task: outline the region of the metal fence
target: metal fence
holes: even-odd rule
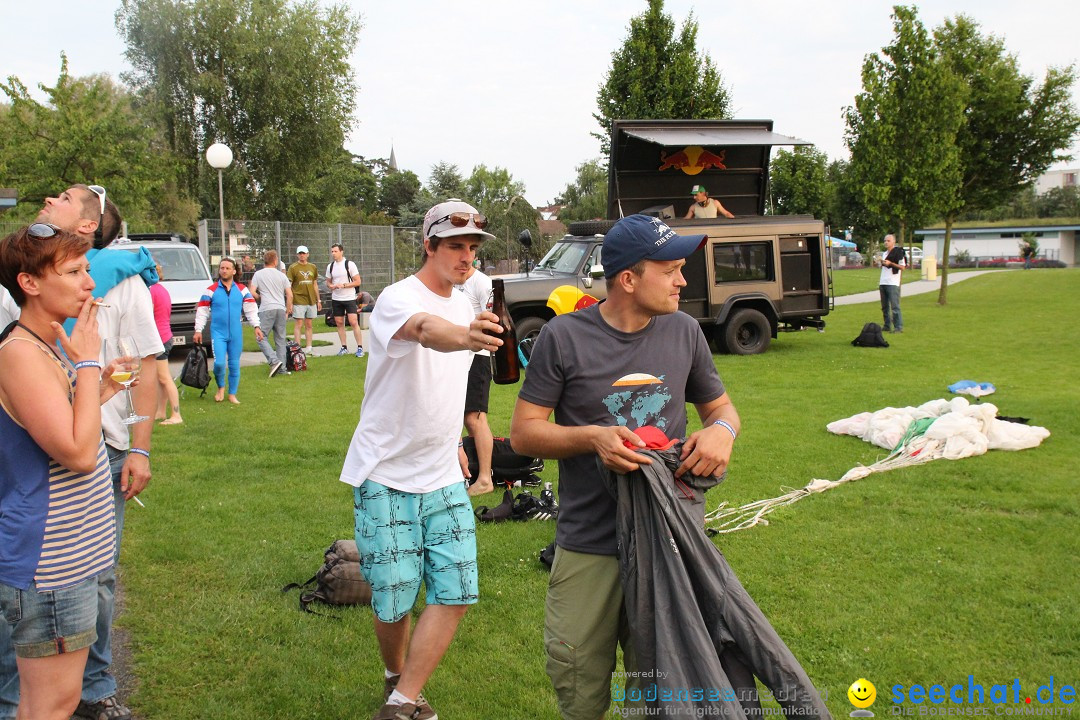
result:
[[[226,220],[227,235],[223,244],[220,220],[200,220],[197,229],[199,246],[211,267],[219,261],[224,248],[226,254],[238,258],[245,254],[250,255],[256,267],[262,267],[262,254],[269,249],[276,249],[286,266],[296,260],[296,248],[302,245],[309,249],[309,261],[319,267],[321,275],[331,260],[331,245],[342,244],[345,258],[355,263],[362,279],[362,289],[375,295],[401,275],[395,271],[395,241],[412,229],[387,226],[259,221]]]

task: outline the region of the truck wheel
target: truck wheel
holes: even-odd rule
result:
[[[516,323],[516,335],[519,347],[526,360],[530,359],[533,344],[546,322],[544,318],[533,316],[522,318],[520,322]]]
[[[570,223],[568,227],[568,231],[571,235],[582,236],[602,235],[607,233],[615,223],[617,221],[611,220],[592,220],[588,221],[578,221]]]
[[[745,307],[735,312],[723,326],[721,339],[723,347],[729,354],[744,355],[758,354],[766,351],[771,341],[771,329],[768,319],[759,311]]]

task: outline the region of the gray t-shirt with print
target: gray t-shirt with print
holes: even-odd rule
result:
[[[623,425],[632,430],[651,424],[671,438],[684,438],[686,426],[686,403],[708,403],[725,393],[699,322],[681,312],[654,317],[645,329],[631,334],[619,331],[605,323],[597,304],[579,311],[556,317],[543,328],[532,351],[520,397],[527,402],[554,409],[555,422],[562,426]],[[602,478],[593,452],[559,460],[559,493],[560,511],[555,539],[559,546],[572,551],[606,555],[616,555],[615,503]]]

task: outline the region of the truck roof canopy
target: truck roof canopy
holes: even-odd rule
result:
[[[658,206],[673,206],[676,218],[684,215],[692,202],[691,187],[704,184],[710,196],[719,199],[729,211],[737,215],[764,215],[771,148],[776,145],[809,145],[806,141],[772,132],[772,120],[617,120],[613,122],[609,175],[608,217],[614,219]]]

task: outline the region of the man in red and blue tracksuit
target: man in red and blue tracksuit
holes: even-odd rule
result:
[[[237,270],[235,261],[226,257],[219,264],[219,280],[207,288],[199,301],[196,312],[194,342],[202,343],[202,331],[209,319],[211,340],[214,354],[214,374],[218,389],[214,399],[219,402],[224,399],[226,362],[228,369],[228,395],[230,403],[239,404],[236,394],[238,389],[240,373],[240,358],[242,350],[242,332],[241,317],[245,317],[255,330],[257,339],[262,339],[263,335],[260,325],[255,298],[245,286],[234,281]]]

